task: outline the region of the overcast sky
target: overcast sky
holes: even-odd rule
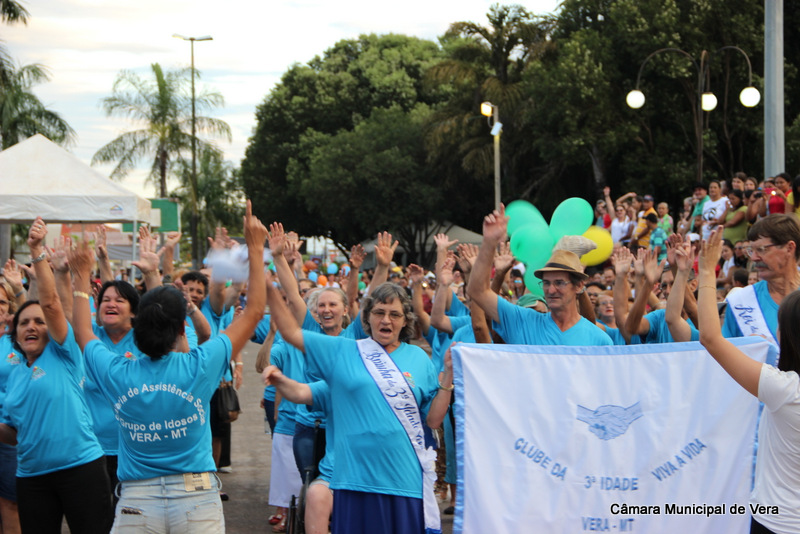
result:
[[[308,62],[341,39],[354,38],[363,33],[400,33],[435,40],[454,21],[471,21],[483,24],[492,1],[477,0],[441,1],[406,0],[402,2],[354,0],[327,1],[311,0],[234,0],[222,3],[205,0],[39,0],[22,2],[32,14],[28,26],[0,26],[0,36],[14,59],[23,64],[40,63],[50,68],[51,82],[38,86],[36,92],[48,107],[60,113],[78,133],[77,144],[68,149],[88,164],[96,150],[134,125],[123,120],[106,118],[98,102],[111,94],[113,81],[120,70],[128,69],[149,77],[149,65],[158,62],[164,69],[187,67],[190,62],[190,43],[171,37],[175,33],[195,37],[211,35],[214,41],[195,43],[195,65],[201,74],[201,83],[225,96],[226,106],[211,113],[231,125],[234,141],[219,144],[228,159],[239,166],[255,122],[254,110],[291,64]],[[143,184],[149,162],[143,162],[142,170],[123,180],[123,186],[146,196],[153,196],[154,188]],[[554,12],[559,0],[530,0],[523,5],[537,14]],[[106,166],[97,169],[107,175],[112,167]]]

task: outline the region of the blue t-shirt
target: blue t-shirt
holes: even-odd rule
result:
[[[270,329],[271,315],[265,314],[256,327],[253,335],[250,340],[258,344],[263,344],[268,336]]]
[[[335,428],[334,445],[336,460],[330,488],[422,498],[422,470],[407,434],[364,365],[355,340],[303,332],[308,366],[313,375],[323,377],[330,387],[332,411],[330,415]],[[427,354],[418,347],[403,343],[389,355],[409,383],[424,421],[431,402],[438,390],[437,374]]]
[[[12,371],[17,366],[24,362],[24,357],[19,354],[14,348],[12,339],[9,334],[0,335],[0,418],[2,416],[5,399],[8,378]]]
[[[227,311],[223,311],[222,315],[217,315],[213,310],[211,306],[209,297],[207,297],[201,302],[200,310],[206,318],[210,326],[211,333],[210,338],[212,340],[219,335],[219,333],[229,326],[233,319],[234,312],[234,308],[230,307]]]
[[[103,457],[103,451],[92,430],[92,419],[84,396],[83,387],[85,371],[82,355],[70,325],[65,341],[61,345],[51,338],[40,356],[29,367],[24,360],[11,371],[8,380],[3,422],[17,429],[18,477],[31,477],[79,466]]]
[[[582,316],[577,323],[563,333],[552,319],[550,313],[542,313],[515,305],[498,296],[497,301],[497,307],[500,321],[493,324],[494,330],[509,344],[589,346],[612,345],[612,341],[606,333]]]
[[[645,343],[671,343],[675,341],[669,330],[665,317],[665,309],[660,309],[648,313],[645,317],[649,323],[649,330],[645,337]],[[699,332],[694,326],[691,321],[687,320],[691,330],[691,341],[699,341]]]
[[[614,345],[624,345],[628,344],[630,345],[641,344],[641,337],[637,334],[633,334],[629,343],[626,343],[624,337],[618,328],[614,328],[607,325],[599,319],[596,321],[604,326],[605,326],[605,332],[609,337]]]
[[[305,360],[302,352],[283,340],[274,342],[270,354],[270,363],[279,368],[284,375],[299,382],[305,383]],[[284,398],[282,398],[278,407],[278,417],[275,425],[274,432],[280,434],[292,436],[295,431],[296,416],[298,405]]]
[[[453,317],[468,315],[470,314],[470,310],[457,296],[453,291],[452,296],[450,308],[446,310],[446,315]]]
[[[228,336],[220,335],[188,353],[170,353],[157,360],[145,356],[136,360],[116,357],[99,341],[91,341],[84,350],[89,374],[112,404],[118,421],[120,435],[118,461],[118,478],[122,481],[137,480],[182,473],[215,471],[211,447],[211,435],[208,411],[211,397],[218,386],[223,373],[230,360],[232,347]]]
[[[754,288],[757,300],[767,325],[774,338],[777,340],[778,318],[778,310],[779,306],[769,294],[768,286],[766,281],[762,280],[754,284]],[[727,338],[736,337],[743,337],[743,334],[730,307],[726,311],[722,331],[723,336]]]
[[[92,416],[94,432],[103,450],[106,455],[118,455],[119,430],[112,405],[107,399],[90,375],[87,375],[84,389],[88,406]],[[122,339],[116,344],[112,341],[103,327],[93,324],[93,331],[100,341],[107,347],[114,357],[121,357],[133,359],[144,357],[136,345],[134,339],[134,332],[131,328]]]
[[[455,332],[465,326],[471,326],[471,316],[468,311],[467,315],[449,316],[453,335],[439,330],[430,325],[428,332],[424,337],[431,347],[431,358],[434,364],[435,369],[440,372],[443,370],[444,355],[447,349],[451,346]]]

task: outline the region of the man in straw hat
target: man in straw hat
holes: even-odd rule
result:
[[[490,274],[495,251],[501,240],[505,239],[508,219],[502,205],[500,211],[496,210],[484,219],[482,244],[473,268],[468,288],[469,297],[479,305],[495,323],[495,330],[507,343],[516,344],[547,345],[612,345],[611,340],[602,330],[579,314],[577,299],[584,290],[584,284],[588,276],[583,273],[579,258],[576,254],[567,250],[554,250],[546,265],[534,273],[542,280],[541,284],[550,312],[544,314],[513,305],[490,290]]]

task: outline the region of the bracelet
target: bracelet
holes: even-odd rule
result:
[[[20,291],[15,294],[15,298],[18,298],[23,295],[24,292],[25,294],[25,288],[23,287]]]
[[[455,386],[452,383],[450,387],[445,387],[440,383],[442,382],[438,382],[438,386],[440,390],[451,392],[453,391]]]
[[[197,310],[196,304],[195,306],[194,304],[190,311],[189,309],[187,312],[187,315],[192,316]]]
[[[89,300],[90,296],[88,293],[80,291],[73,291],[73,297],[77,297],[84,298],[88,300]]]
[[[42,261],[46,258],[46,253],[44,252],[43,251],[40,255],[35,258],[31,260],[31,264],[34,265]]]
[[[708,285],[709,284],[705,285],[701,285],[700,284],[699,289],[706,288],[710,288],[715,290],[716,292],[717,288],[717,287],[712,285]]]
[[[244,365],[243,362],[235,362],[235,365],[238,366],[242,366]]]

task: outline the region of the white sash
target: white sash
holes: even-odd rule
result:
[[[406,432],[422,467],[423,477],[423,499],[426,534],[441,534],[441,521],[433,487],[436,480],[435,466],[436,454],[432,447],[425,449],[423,424],[420,411],[415,398],[402,373],[382,346],[372,339],[368,338],[357,341],[358,350],[366,369],[375,382],[387,403]]]
[[[757,335],[764,338],[777,346],[779,346],[768,326],[759,303],[755,292],[754,285],[749,285],[740,290],[735,292],[727,297],[728,305],[727,313],[733,313],[736,321],[744,336]]]

